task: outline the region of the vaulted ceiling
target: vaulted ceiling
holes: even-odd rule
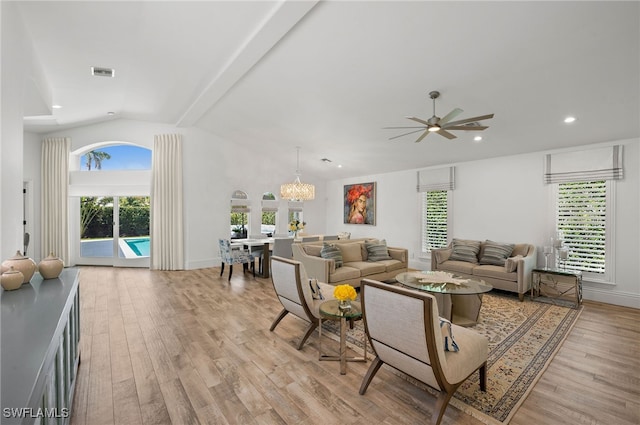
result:
[[[130,119],[198,127],[227,140],[251,147],[257,157],[295,162],[295,146],[301,146],[301,171],[325,178],[346,177],[640,137],[640,2],[580,2],[284,1],[183,1],[65,2],[19,2],[18,7],[32,41],[44,83],[37,86],[48,108],[32,108],[25,120],[25,130],[43,133],[115,119]],[[404,116],[430,117],[433,113],[429,91],[441,91],[435,110],[440,118],[456,107],[464,110],[459,118],[495,113],[484,132],[458,131],[453,141],[434,133],[417,144],[419,133],[388,141],[403,132],[382,127],[415,125]],[[115,68],[114,78],[91,76],[91,66]],[[562,121],[570,114],[578,119],[569,126]],[[481,143],[472,141],[475,135],[483,135]],[[63,108],[49,110],[55,103]]]

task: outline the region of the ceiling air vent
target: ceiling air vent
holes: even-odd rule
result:
[[[114,77],[115,75],[115,70],[110,68],[96,67],[91,67],[91,69],[92,75],[96,76],[107,77]]]

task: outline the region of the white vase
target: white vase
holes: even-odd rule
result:
[[[2,264],[2,272],[9,270],[11,266],[16,270],[21,272],[24,278],[22,283],[28,283],[31,279],[36,271],[37,267],[36,263],[32,259],[21,254],[22,253],[18,250],[14,256],[6,260]]]
[[[10,266],[9,270],[3,273],[0,278],[1,287],[8,291],[13,290],[19,289],[23,283],[24,275],[19,271],[14,269],[14,267]]]
[[[58,278],[64,267],[64,263],[61,259],[57,257],[52,253],[47,257],[42,259],[38,265],[38,269],[43,279],[53,279]]]

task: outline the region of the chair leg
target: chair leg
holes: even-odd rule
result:
[[[305,334],[300,341],[297,348],[299,350],[301,350],[304,344],[311,334],[314,332],[318,325],[317,322],[311,322]]]
[[[233,264],[230,264],[229,267],[229,274],[228,281],[230,281],[232,275],[233,269]]]
[[[222,276],[224,271],[225,264],[224,261],[221,265],[221,269],[220,276]]]
[[[445,392],[440,392],[436,401],[436,404],[433,413],[431,421],[433,425],[440,425],[442,418],[455,389],[451,393]]]
[[[363,379],[359,392],[360,395],[363,395],[366,391],[373,378],[382,365],[383,363],[377,355],[372,362],[366,374]]]
[[[485,362],[479,369],[479,379],[480,387],[481,391],[486,392],[487,376],[486,369],[487,363]]]
[[[288,313],[289,312],[285,309],[283,309],[278,315],[274,321],[273,322],[270,328],[270,332],[271,330],[272,332],[279,323]]]

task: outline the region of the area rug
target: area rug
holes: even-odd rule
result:
[[[484,423],[492,425],[507,425],[549,364],[577,320],[582,308],[576,309],[550,303],[532,301],[527,298],[521,303],[516,296],[494,293],[484,295],[478,324],[472,328],[489,339],[489,353],[487,367],[487,392],[480,391],[478,383],[479,377],[477,373],[473,375],[459,387],[450,404]],[[364,333],[363,323],[359,321],[347,334],[347,343],[361,350]],[[339,332],[338,322],[327,321],[322,325],[336,339]],[[434,390],[393,369],[388,369],[435,395]]]

